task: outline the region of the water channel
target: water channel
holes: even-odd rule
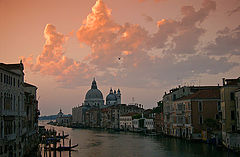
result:
[[[54,128],[58,132],[62,133],[63,130],[65,134],[69,134],[68,138],[72,140],[72,144],[78,144],[78,148],[75,148],[76,151],[71,152],[71,157],[235,157],[239,155],[234,153],[222,150],[210,145],[202,143],[191,142],[173,138],[166,137],[146,136],[141,135],[133,133],[123,132],[112,132],[99,130],[79,129],[68,128],[59,126],[55,126],[47,125],[46,122],[39,122],[39,125],[45,125],[46,129]],[[68,157],[70,153],[66,152],[62,152],[61,155],[63,157]],[[57,156],[59,157],[61,153],[57,152]],[[65,144],[68,145],[67,138]]]

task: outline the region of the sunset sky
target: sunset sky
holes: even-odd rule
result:
[[[25,81],[38,86],[39,104],[41,115],[56,114],[61,107],[64,113],[71,113],[71,108],[83,103],[85,95],[91,84],[93,77],[95,77],[99,88],[102,92],[105,98],[110,88],[122,90],[122,103],[131,103],[134,96],[135,102],[143,104],[145,108],[151,108],[155,106],[157,101],[161,100],[164,92],[179,85],[213,85],[222,84],[222,78],[236,78],[240,76],[240,0],[119,0],[40,0],[36,1],[30,0],[0,0],[0,62],[7,63],[18,63],[22,58],[25,68]]]

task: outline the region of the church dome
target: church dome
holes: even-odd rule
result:
[[[117,97],[116,96],[113,92],[111,88],[109,95],[108,93],[108,96],[107,94],[106,101],[117,101]]]
[[[86,94],[85,98],[86,100],[93,99],[103,99],[103,96],[101,91],[97,89],[90,89]]]
[[[103,97],[102,93],[98,88],[97,90],[97,85],[95,79],[94,79],[92,83],[91,89],[86,93],[85,100],[97,99],[101,99],[102,101]]]

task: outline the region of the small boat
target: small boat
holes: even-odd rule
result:
[[[62,151],[74,151],[72,149],[78,146],[78,144],[71,146],[60,146],[56,148],[51,148],[51,150]]]

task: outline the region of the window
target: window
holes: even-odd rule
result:
[[[232,101],[236,100],[235,99],[235,96],[233,92],[231,92],[230,95]]]
[[[232,125],[232,131],[236,131],[236,126],[234,125]]]
[[[188,103],[188,110],[191,110],[191,103]]]
[[[2,146],[0,146],[0,154],[3,154]]]
[[[19,78],[18,80],[18,88],[19,86]]]
[[[203,116],[201,114],[199,117],[199,124],[202,125],[203,123]]]
[[[219,116],[220,115],[216,114],[216,120],[219,120]]]
[[[15,88],[15,78],[13,78],[13,84]]]
[[[173,97],[173,101],[176,100],[176,95],[174,93]]]
[[[235,111],[231,111],[231,120],[235,120]]]
[[[8,145],[5,145],[4,153],[7,153],[8,151]]]
[[[199,100],[198,105],[199,112],[202,112],[203,110],[203,106],[201,100],[200,102]]]
[[[6,83],[6,75],[4,73],[4,83]]]
[[[218,111],[221,111],[221,103],[222,102],[218,101],[217,108]]]
[[[0,78],[0,82],[3,82],[3,74],[1,72]]]

